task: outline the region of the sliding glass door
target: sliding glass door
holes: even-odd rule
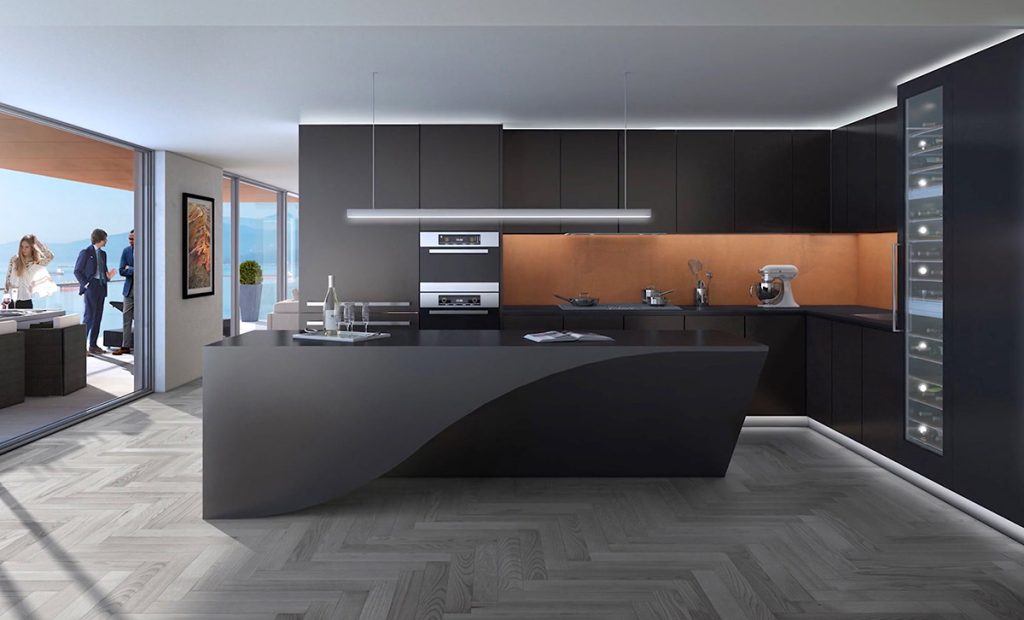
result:
[[[223,252],[225,287],[224,317],[226,321],[226,334],[236,334],[268,328],[268,315],[272,312],[275,302],[292,297],[292,291],[298,288],[299,269],[298,260],[298,238],[299,196],[293,193],[232,174],[226,174],[224,180],[224,235]]]
[[[149,392],[153,381],[152,291],[153,277],[153,154],[149,150],[17,109],[0,106],[0,149],[7,154],[0,163],[0,261],[0,291],[4,300],[0,308],[0,345],[6,373],[16,372],[25,378],[20,388],[0,381],[0,451],[11,449]]]

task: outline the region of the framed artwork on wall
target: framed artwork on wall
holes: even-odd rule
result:
[[[183,215],[183,299],[213,295],[215,290],[214,271],[214,227],[215,223],[214,212],[215,201],[211,198],[187,193],[182,193]]]

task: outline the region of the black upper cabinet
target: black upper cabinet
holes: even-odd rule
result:
[[[832,329],[832,428],[859,442],[862,438],[862,330],[860,326],[839,322],[833,322]]]
[[[832,232],[850,232],[850,227],[847,190],[848,182],[847,149],[849,132],[847,127],[841,127],[831,132],[830,157],[830,162],[831,226]]]
[[[676,147],[675,132],[664,130],[631,130],[623,137],[626,167],[624,171],[625,189],[622,197],[623,205],[631,209],[651,209],[652,217],[647,221],[621,221],[618,228],[622,232],[647,232],[672,233],[676,231]]]
[[[506,130],[503,134],[502,178],[503,208],[533,208],[556,209],[560,208],[560,132],[547,130]],[[552,223],[524,224],[506,223],[503,227],[503,233],[560,233],[560,226],[557,220]]]
[[[903,390],[904,386],[903,365],[903,334],[875,329],[862,329],[862,442],[870,448],[894,460],[899,460],[903,440]]]
[[[896,232],[898,223],[902,209],[902,174],[901,157],[899,149],[899,113],[896,107],[876,115],[876,176],[875,222],[874,230],[882,232]]]
[[[375,206],[381,208],[396,208],[401,209],[418,208],[420,195],[419,174],[420,169],[419,154],[419,137],[420,127],[416,125],[388,125],[376,127],[375,158]]]
[[[676,211],[677,233],[734,233],[735,163],[734,131],[728,130],[686,130],[676,132],[676,162],[677,170]]]
[[[469,209],[498,208],[500,204],[500,161],[501,127],[497,125],[422,125],[420,129],[420,208]],[[421,229],[426,230],[445,230],[453,225],[442,222],[422,222]],[[481,226],[474,223],[473,228],[496,229],[494,225]]]
[[[561,132],[561,174],[560,203],[562,209],[616,209],[619,204],[619,156],[620,144],[618,131],[598,130],[565,130]],[[618,223],[574,223],[562,221],[561,232],[618,232]]]
[[[792,131],[735,131],[735,232],[787,232],[792,229],[793,177]]]
[[[872,116],[848,125],[847,163],[848,175],[847,197],[848,203],[848,220],[851,231],[862,232],[875,230],[876,194],[876,139],[875,134],[876,126],[875,117]]]
[[[792,232],[828,232],[830,228],[829,205],[830,200],[829,187],[829,158],[830,152],[829,131],[796,131],[792,132],[793,182]]]

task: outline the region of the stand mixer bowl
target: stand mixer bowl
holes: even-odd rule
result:
[[[777,277],[769,281],[761,281],[750,286],[750,295],[758,300],[765,305],[769,305],[778,302],[782,297],[784,290],[784,284],[782,280]]]

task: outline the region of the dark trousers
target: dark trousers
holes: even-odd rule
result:
[[[134,308],[134,299],[133,295],[124,297],[123,306],[123,328],[122,349],[133,349],[133,330]]]
[[[83,294],[85,308],[83,321],[86,326],[89,345],[93,347],[98,346],[97,342],[101,330],[100,326],[102,319],[106,294],[106,286],[97,281],[93,281]]]
[[[33,303],[31,299],[28,300],[19,300],[14,302],[14,309],[33,309]]]

